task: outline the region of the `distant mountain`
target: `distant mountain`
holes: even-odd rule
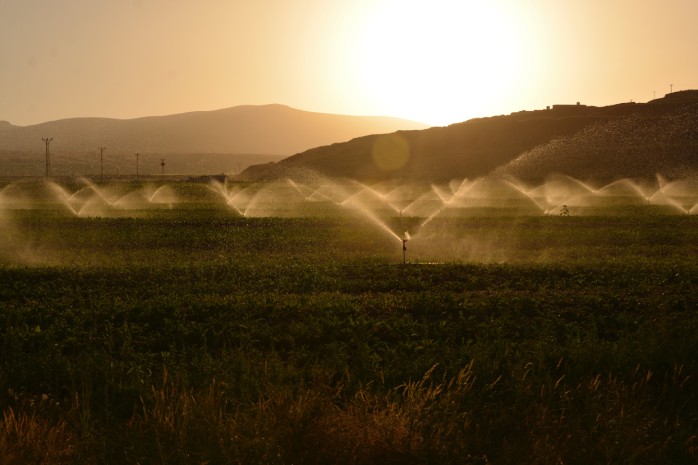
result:
[[[555,172],[583,178],[653,177],[658,173],[671,176],[698,175],[698,91],[676,92],[644,104],[629,103],[600,107],[581,105],[554,105],[544,110],[516,112],[509,115],[475,119],[445,127],[396,132],[390,135],[373,135],[357,138],[347,142],[310,149],[271,165],[242,174],[241,179],[275,178],[312,172],[367,181],[378,181],[392,178],[431,181],[471,178],[492,174],[507,175],[530,179],[539,179]]]
[[[386,117],[336,115],[303,111],[276,104],[257,106],[239,106],[226,109],[130,119],[88,118],[63,119],[30,126],[15,126],[5,121],[0,122],[0,150],[10,152],[44,153],[42,138],[52,137],[51,150],[58,154],[94,152],[101,146],[106,146],[109,154],[124,153],[130,156],[135,152],[162,154],[180,154],[195,153],[289,155],[322,145],[350,140],[361,135],[390,132],[400,129],[420,129],[428,126],[411,121]]]

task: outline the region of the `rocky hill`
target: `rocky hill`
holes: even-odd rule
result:
[[[698,175],[698,102],[684,107],[660,113],[636,113],[620,118],[596,122],[585,127],[574,135],[558,138],[529,150],[508,163],[496,169],[495,173],[509,175],[523,179],[539,179],[551,173],[556,173],[588,179],[610,180],[623,177],[638,178],[648,178],[658,173],[673,178],[693,177]]]
[[[602,107],[579,105],[555,105],[544,110],[518,112],[503,116],[475,119],[449,126],[360,137],[347,142],[314,148],[254,171],[241,174],[243,179],[262,179],[298,175],[305,171],[369,181],[400,179],[435,181],[478,177],[490,174],[508,175],[530,179],[540,179],[552,173],[563,173],[583,178],[653,177],[659,172],[669,176],[691,175],[698,172],[698,91],[682,91],[645,103],[626,103]]]

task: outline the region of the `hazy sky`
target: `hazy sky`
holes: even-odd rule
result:
[[[221,108],[246,104],[281,103],[305,110],[344,114],[397,116],[438,125],[560,103],[610,104],[632,100],[642,102],[673,91],[698,87],[698,0],[100,0],[0,0],[0,118],[21,126],[80,115],[125,118]]]

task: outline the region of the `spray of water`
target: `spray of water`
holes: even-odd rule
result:
[[[373,223],[390,236],[395,238],[398,241],[402,242],[402,238],[396,233],[374,212],[371,209],[367,208],[354,200],[349,199],[349,202],[356,210],[358,212]]]
[[[247,205],[249,205],[250,197],[250,187],[243,188],[235,187],[228,187],[227,180],[223,183],[214,180],[209,184],[209,188],[222,197],[226,204],[241,216],[246,216]]]
[[[518,192],[535,205],[535,207],[539,209],[542,213],[546,213],[546,207],[544,206],[531,195],[529,191],[525,189],[522,185],[514,181],[510,180],[503,181],[510,186]]]
[[[74,193],[69,193],[61,186],[52,181],[48,181],[48,186],[56,195],[56,197],[60,204],[64,206],[73,216],[78,216],[78,209],[75,208],[71,202],[74,197]]]
[[[96,184],[86,179],[68,185],[52,180],[13,182],[0,187],[0,226],[9,231],[8,218],[12,217],[13,209],[42,208],[52,205],[69,216],[78,217],[111,215],[136,216],[140,210],[170,208],[174,203],[193,201],[223,204],[236,214],[248,217],[268,217],[322,215],[362,218],[376,230],[405,247],[409,244],[419,258],[420,251],[437,256],[466,256],[500,260],[498,242],[512,240],[502,232],[483,231],[477,239],[469,240],[458,230],[470,222],[458,221],[459,217],[485,215],[520,215],[555,214],[564,207],[572,216],[620,211],[617,205],[632,205],[631,212],[646,205],[659,206],[653,210],[663,214],[698,215],[698,178],[668,179],[660,175],[653,181],[624,178],[603,184],[583,181],[566,174],[551,177],[536,185],[530,185],[511,177],[485,177],[472,180],[458,180],[439,185],[432,183],[386,183],[371,185],[343,179],[337,180],[324,177],[306,178],[302,181],[290,178],[277,182],[243,184],[224,181],[212,181],[197,192],[209,193],[205,200],[179,196],[173,187],[168,185],[138,187],[128,183]],[[195,192],[186,188],[180,192]]]
[[[425,220],[420,225],[420,229],[424,227],[448,208],[455,201],[466,197],[469,191],[470,191],[481,182],[481,179],[477,179],[472,182],[468,183],[466,179],[461,182],[453,195],[431,214],[427,216]]]

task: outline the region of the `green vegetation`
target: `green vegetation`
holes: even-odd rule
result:
[[[205,203],[149,212],[145,218],[76,218],[41,209],[8,211],[0,218],[5,233],[0,258],[0,463],[229,464],[385,464],[497,464],[694,463],[698,460],[698,262],[698,217],[655,213],[573,217],[475,215],[434,220],[408,243],[408,264],[403,266],[401,244],[369,222],[346,216],[302,218],[245,218]],[[393,218],[391,224],[410,227],[411,218]]]

